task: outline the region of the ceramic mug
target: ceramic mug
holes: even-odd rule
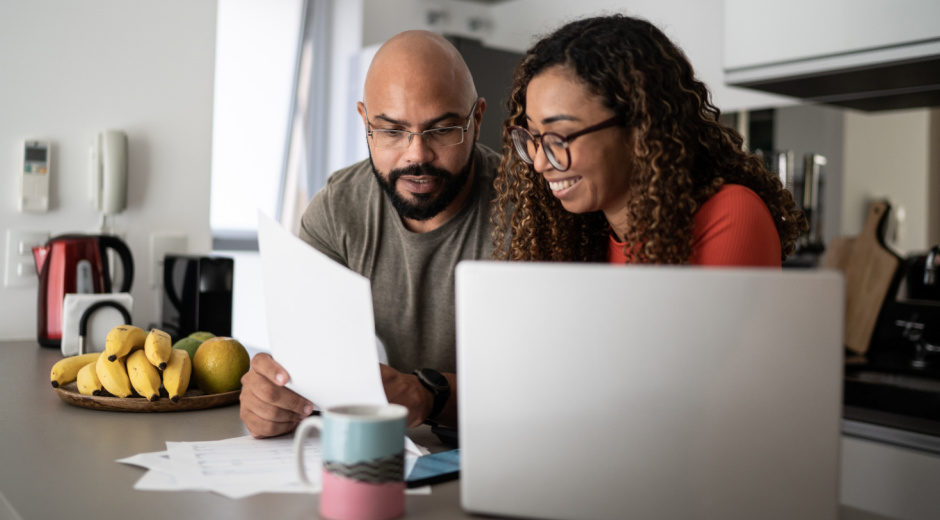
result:
[[[388,404],[384,405],[355,405],[335,407],[323,411],[319,417],[310,417],[301,422],[295,433],[294,446],[298,475],[303,484],[311,486],[304,464],[303,447],[310,431],[315,429],[321,432],[322,470],[322,486],[319,511],[321,516],[333,520],[387,520],[403,515],[405,502],[404,463],[404,440],[408,410],[400,405]]]

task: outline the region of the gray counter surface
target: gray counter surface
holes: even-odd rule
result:
[[[283,520],[317,518],[318,494],[265,494],[234,500],[209,492],[175,492],[135,491],[132,486],[145,473],[145,469],[114,462],[119,459],[141,453],[166,450],[165,441],[203,441],[224,439],[248,435],[240,419],[237,404],[213,409],[172,413],[134,413],[99,411],[72,406],[61,400],[49,382],[50,367],[62,357],[58,350],[42,348],[32,341],[0,342],[0,519],[44,520],[56,518],[134,519],[207,518],[248,519],[277,518]],[[455,481],[434,486],[431,496],[407,496],[407,518],[469,518],[459,507],[459,483]],[[409,431],[412,440],[434,451],[448,449],[425,427]]]
[[[135,491],[132,486],[145,473],[144,469],[114,462],[119,459],[141,453],[166,450],[165,441],[206,441],[238,437],[248,434],[239,418],[237,405],[207,410],[172,413],[132,413],[97,411],[72,406],[61,400],[49,383],[49,373],[53,364],[62,357],[59,351],[39,347],[35,341],[0,341],[0,516],[0,520],[46,520],[55,518],[159,520],[193,518],[259,519],[274,518],[281,520],[317,518],[318,495],[264,493],[235,501],[210,492],[175,492]],[[407,496],[407,519],[444,519],[477,518],[462,511],[459,502],[459,481],[434,485],[431,496]],[[447,449],[425,426],[408,432],[414,441],[434,451]],[[859,520],[875,520],[883,517],[844,507],[839,518]]]

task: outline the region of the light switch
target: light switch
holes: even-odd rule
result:
[[[13,230],[7,230],[6,237],[5,262],[4,267],[4,287],[25,287],[37,285],[38,278],[32,251],[32,247],[44,245],[51,235],[47,232]]]

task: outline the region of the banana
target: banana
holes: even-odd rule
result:
[[[180,398],[185,394],[188,387],[191,375],[192,367],[188,352],[181,349],[172,349],[171,357],[169,362],[163,372],[163,384],[168,393],[170,399],[174,402],[178,402]]]
[[[87,364],[79,370],[77,377],[77,386],[80,393],[84,395],[92,395],[97,396],[102,393],[102,385],[97,375],[96,367],[97,363],[97,359]]]
[[[126,362],[127,374],[132,385],[138,394],[148,399],[152,402],[157,401],[160,397],[159,389],[161,384],[160,374],[153,364],[148,360],[144,350],[134,350],[127,358]]]
[[[109,333],[106,339],[105,346],[105,351],[108,361],[113,361],[126,356],[135,348],[139,348],[144,347],[145,342],[146,332],[136,326],[130,325],[120,325],[113,328]]]
[[[55,363],[51,370],[51,383],[54,388],[68,384],[76,380],[79,370],[85,365],[96,360],[100,353],[94,352],[65,358]]]
[[[98,358],[96,365],[96,372],[103,387],[114,396],[121,397],[132,397],[133,393],[126,368],[126,357],[118,357],[114,361],[110,361],[106,352]]]
[[[150,363],[161,370],[165,369],[170,358],[172,347],[172,341],[170,336],[166,332],[156,329],[152,329],[146,337],[144,348],[146,356]]]

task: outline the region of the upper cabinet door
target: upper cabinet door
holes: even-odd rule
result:
[[[726,71],[749,67],[771,65],[812,58],[830,57],[931,41],[940,41],[940,0],[724,0],[724,67]]]
[[[887,110],[940,105],[940,0],[724,0],[724,76],[726,84],[790,96],[817,103],[824,103],[864,110]]]

